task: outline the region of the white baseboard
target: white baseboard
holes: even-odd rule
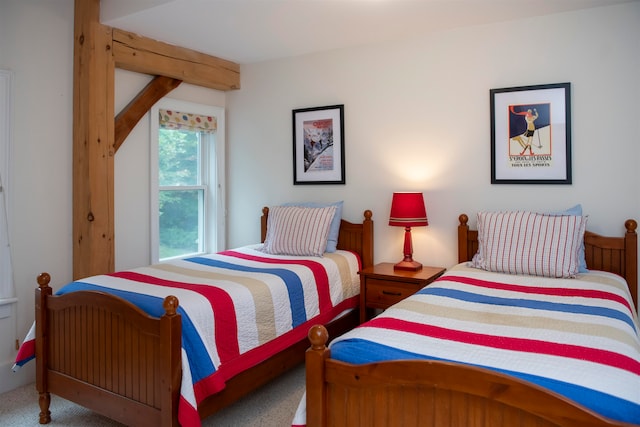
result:
[[[13,361],[10,361],[0,364],[0,394],[28,384],[35,383],[35,359],[26,364],[16,372],[12,372]]]

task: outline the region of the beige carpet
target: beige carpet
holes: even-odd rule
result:
[[[283,427],[290,426],[299,402],[304,392],[305,383],[304,364],[294,369],[249,395],[235,404],[208,418],[203,421],[203,427],[223,426],[236,427],[242,426],[253,427]],[[33,384],[0,395],[0,426],[20,427],[25,426],[41,426],[38,422],[39,409],[37,393]],[[52,416],[52,420],[49,426],[82,427],[88,426],[97,427],[113,427],[122,425],[56,396],[52,396],[50,408]]]

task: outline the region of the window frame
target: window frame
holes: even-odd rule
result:
[[[158,147],[159,125],[159,109],[165,109],[217,117],[217,129],[215,133],[205,135],[201,142],[201,154],[207,180],[204,204],[204,238],[203,253],[216,252],[223,250],[226,246],[226,206],[225,161],[226,157],[225,148],[225,111],[223,107],[206,105],[169,98],[163,98],[150,109],[150,253],[152,264],[161,262],[159,256],[159,192],[161,188],[159,184]],[[184,186],[185,190],[193,187]]]

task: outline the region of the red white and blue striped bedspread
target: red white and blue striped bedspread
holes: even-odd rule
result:
[[[182,318],[182,380],[178,419],[182,425],[200,426],[197,406],[204,398],[223,389],[227,379],[257,364],[305,337],[310,326],[319,322],[329,322],[346,310],[356,306],[359,292],[359,259],[355,254],[345,251],[329,252],[323,257],[303,257],[268,255],[258,250],[261,244],[213,254],[180,260],[104,275],[95,276],[70,283],[58,291],[57,295],[80,290],[100,290],[119,296],[135,304],[149,314],[158,317],[163,314],[162,301],[168,295],[175,295],[179,300],[179,312]],[[34,328],[32,327],[16,358],[16,365],[20,366],[34,357]]]
[[[434,283],[388,309],[370,321],[334,340],[331,345],[331,358],[356,364],[403,359],[431,359],[457,362],[492,369],[535,383],[564,395],[578,403],[614,420],[640,424],[640,342],[637,315],[624,280],[613,274],[595,271],[579,275],[577,279],[556,279],[498,274],[470,268],[461,263],[449,271]],[[304,424],[304,407],[302,403],[293,425]]]

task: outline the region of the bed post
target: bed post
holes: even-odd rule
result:
[[[468,250],[467,246],[468,242],[467,235],[469,230],[468,221],[469,217],[465,214],[459,215],[458,238],[458,263],[469,261]]]
[[[637,227],[637,222],[632,219],[628,219],[625,223],[626,232],[624,241],[625,247],[625,277],[631,292],[633,301],[636,306],[636,310],[638,310],[638,272],[637,267],[637,235],[636,231]]]
[[[268,218],[269,208],[265,206],[262,210],[263,215],[261,217],[261,238],[260,242],[263,244],[266,238],[267,226],[267,222]]]
[[[306,352],[306,423],[307,427],[316,427],[325,426],[327,421],[327,415],[325,376],[325,360],[330,357],[330,351],[326,346],[328,339],[328,333],[325,327],[321,325],[315,325],[309,330],[308,337],[312,345]]]
[[[180,396],[181,374],[181,317],[177,312],[179,302],[177,297],[170,295],[163,300],[163,306],[165,313],[160,319],[160,352],[162,356],[160,360],[161,384],[162,389],[161,394],[161,425],[164,427],[175,427],[179,426],[177,415]]]
[[[365,210],[363,216],[364,214],[363,229],[363,237],[362,258],[363,268],[373,266],[374,261],[374,257],[373,248],[374,248],[373,235],[374,235],[373,231],[372,210]]]
[[[52,288],[48,286],[50,282],[50,275],[47,273],[42,273],[36,278],[39,286],[35,291],[35,313],[36,335],[35,345],[36,371],[36,388],[39,393],[39,404],[40,408],[39,419],[39,424],[47,424],[51,421],[50,402],[50,394],[48,391],[46,368],[48,364],[48,345],[47,338],[48,334],[47,297],[52,295]]]

